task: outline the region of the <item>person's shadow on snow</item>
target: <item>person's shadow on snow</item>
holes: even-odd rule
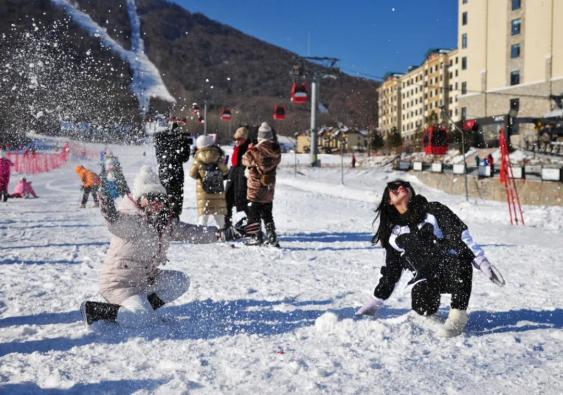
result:
[[[295,299],[289,299],[274,301],[243,299],[228,301],[215,301],[207,299],[195,301],[181,305],[164,307],[159,313],[164,321],[152,326],[135,329],[122,328],[113,323],[97,323],[80,338],[59,337],[36,340],[0,343],[0,357],[12,353],[29,354],[35,352],[64,351],[92,343],[113,344],[122,343],[133,337],[141,337],[147,339],[208,340],[224,336],[247,335],[270,336],[292,332],[300,328],[313,326],[317,318],[328,311],[335,313],[341,319],[354,318],[354,308],[331,309],[334,299],[300,301]],[[563,309],[535,311],[527,309],[498,312],[475,311],[470,313],[466,332],[468,336],[480,336],[497,333],[550,329],[563,329]],[[19,325],[40,325],[67,324],[80,321],[80,312],[44,313],[21,317],[8,317],[0,320],[0,327]],[[407,309],[387,309],[382,310],[379,319],[384,320],[409,313]]]
[[[0,343],[0,357],[12,353],[20,353],[27,354],[35,352],[62,351],[92,343],[118,344],[126,341],[132,337],[142,337],[148,340],[159,339],[177,339],[208,340],[224,336],[245,335],[271,336],[295,331],[299,328],[314,325],[316,319],[327,311],[333,312],[341,318],[352,318],[354,309],[350,308],[339,309],[328,309],[334,303],[334,299],[300,301],[292,298],[274,301],[243,299],[227,301],[199,300],[182,305],[162,307],[158,314],[164,321],[157,324],[141,328],[123,328],[114,323],[99,322],[92,325],[91,330],[80,338],[59,337],[37,340]],[[20,317],[8,317],[0,320],[0,327],[19,325],[43,325],[64,324],[81,321],[80,312],[45,313]]]
[[[466,328],[466,333],[470,336],[480,336],[497,333],[514,332],[523,332],[532,330],[549,329],[563,329],[563,309],[557,308],[553,310],[542,310],[538,311],[526,309],[505,311],[501,312],[487,311],[474,311],[469,313],[469,321]]]
[[[43,388],[34,383],[30,382],[12,383],[0,384],[0,394],[23,395],[35,394],[52,395],[65,395],[90,393],[109,394],[116,394],[131,393],[142,390],[149,391],[153,391],[166,382],[164,379],[157,380],[153,379],[133,379],[129,380],[110,380],[91,383],[78,383],[69,388]],[[190,383],[193,388],[198,388],[197,385]]]

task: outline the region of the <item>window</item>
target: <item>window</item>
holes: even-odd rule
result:
[[[520,71],[518,70],[516,71],[512,71],[510,75],[510,85],[516,85],[520,84]]]
[[[467,115],[467,109],[466,107],[462,107],[461,110],[461,118],[465,120]]]
[[[521,8],[521,0],[512,0],[512,10],[517,10]]]
[[[467,92],[467,84],[466,82],[462,82],[461,85],[461,94],[466,94]]]
[[[513,44],[511,47],[511,58],[519,58],[520,56],[520,44]]]
[[[521,33],[521,19],[519,18],[517,19],[512,20],[511,25],[511,35],[517,35]]]
[[[461,37],[461,46],[463,49],[467,48],[467,33],[463,33]]]
[[[468,0],[463,0],[462,2],[463,4],[467,4],[468,2]]]
[[[467,12],[463,12],[462,15],[462,25],[467,25],[468,20],[468,16]]]
[[[462,57],[461,65],[461,69],[464,70],[468,69],[467,68],[467,57]]]

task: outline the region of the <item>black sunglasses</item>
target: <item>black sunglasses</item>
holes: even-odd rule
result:
[[[391,191],[395,191],[399,189],[400,187],[409,188],[411,187],[409,182],[401,181],[392,181],[394,182],[390,182],[387,184],[387,188]]]
[[[156,201],[160,202],[165,203],[167,200],[165,195],[160,193],[147,193],[143,195],[147,200],[152,202]]]

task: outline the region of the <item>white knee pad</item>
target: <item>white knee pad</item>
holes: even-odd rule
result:
[[[152,323],[155,319],[154,311],[148,301],[147,296],[143,294],[139,294],[131,297],[122,302],[117,315],[116,322],[125,327],[141,327]]]
[[[189,277],[182,272],[173,270],[164,270],[160,271],[155,282],[155,292],[157,295],[163,302],[168,303],[178,298],[185,293],[189,289],[190,283]]]

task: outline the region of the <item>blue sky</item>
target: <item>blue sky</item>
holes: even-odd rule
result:
[[[172,0],[192,12],[201,12],[210,18],[231,26],[245,33],[304,56],[327,56],[341,58],[340,67],[349,74],[379,79],[388,71],[404,72],[408,66],[421,63],[428,48],[455,48],[457,39],[457,0],[350,0],[346,1],[322,0]]]

